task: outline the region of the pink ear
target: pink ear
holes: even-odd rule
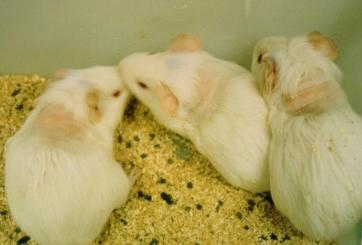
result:
[[[55,80],[61,80],[65,78],[69,73],[69,70],[67,69],[60,69],[56,71],[55,71],[52,76],[52,79]]]
[[[264,91],[263,89],[264,94],[269,94],[273,91],[276,86],[277,80],[276,67],[276,63],[275,59],[270,56],[269,56],[262,58],[262,64],[264,68]]]
[[[161,108],[171,116],[175,116],[177,112],[179,103],[177,98],[167,86],[162,83],[158,85],[157,86],[155,90],[157,96],[160,102]]]
[[[338,54],[338,49],[332,40],[324,36],[319,32],[314,31],[314,32],[309,33],[307,36],[307,40],[313,47],[313,48],[332,60],[336,59],[336,58]]]
[[[171,41],[170,47],[169,45],[169,50],[175,52],[193,52],[201,50],[201,43],[199,39],[195,36],[190,35],[186,34],[181,34],[177,36]]]

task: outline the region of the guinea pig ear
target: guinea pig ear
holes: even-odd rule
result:
[[[179,101],[177,97],[175,95],[170,89],[169,87],[162,83],[161,83],[156,86],[155,91],[156,95],[160,101],[161,109],[167,113],[171,116],[175,116],[177,112],[179,105]]]
[[[88,117],[90,122],[95,123],[99,122],[102,116],[102,112],[100,108],[100,93],[98,90],[94,89],[89,89],[91,90],[87,91],[85,98],[88,112]]]
[[[277,71],[276,62],[274,58],[272,56],[268,55],[264,55],[264,56],[261,63],[262,63],[264,74],[264,80],[263,93],[265,94],[269,94],[275,89],[277,81]]]
[[[313,47],[313,48],[332,60],[335,60],[338,55],[338,49],[332,40],[326,37],[319,32],[315,31],[310,33],[307,36],[307,40]]]
[[[64,79],[65,77],[69,75],[70,71],[69,69],[59,69],[53,73],[52,76],[52,80],[54,80],[55,81]]]
[[[201,50],[201,42],[196,36],[185,34],[179,34],[172,40],[168,49],[169,51],[176,52],[193,52]]]

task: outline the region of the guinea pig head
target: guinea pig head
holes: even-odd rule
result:
[[[325,110],[327,105],[333,104],[334,99],[338,100],[340,96],[339,92],[339,82],[341,78],[341,72],[333,61],[337,56],[338,50],[332,41],[318,32],[312,32],[306,35],[297,37],[290,39],[283,37],[268,37],[261,40],[257,43],[254,49],[252,63],[252,71],[257,78],[260,90],[270,107],[275,106],[285,111],[294,113],[299,112],[319,112]]]
[[[181,134],[183,134],[194,115],[203,97],[200,93],[202,80],[198,72],[199,66],[204,58],[204,52],[200,51],[201,44],[197,38],[189,35],[179,35],[172,41],[168,51],[157,53],[139,53],[133,54],[123,59],[119,65],[119,70],[123,80],[132,93],[147,106],[148,106],[159,122],[169,128]]]
[[[56,73],[55,77],[57,81],[52,85],[51,91],[52,97],[57,97],[58,91],[66,91],[70,99],[63,95],[58,97],[63,97],[63,103],[56,102],[57,106],[58,116],[53,112],[49,115],[60,117],[56,120],[49,120],[54,122],[62,119],[61,115],[70,115],[74,118],[93,125],[99,128],[113,132],[120,120],[125,109],[129,95],[128,89],[125,88],[117,71],[116,67],[97,66],[92,68],[77,70],[62,70]],[[72,114],[61,112],[62,108],[72,113]]]

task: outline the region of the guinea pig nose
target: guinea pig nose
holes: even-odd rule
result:
[[[116,91],[112,93],[112,96],[116,98],[117,97],[119,97],[122,91],[120,90],[116,90]]]

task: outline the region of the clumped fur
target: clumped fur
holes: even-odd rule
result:
[[[270,179],[272,196],[277,209],[287,217],[300,230],[310,237],[317,239],[333,239],[350,230],[362,217],[362,119],[351,108],[339,83],[342,78],[342,73],[333,61],[337,55],[338,51],[332,41],[316,31],[309,34],[290,39],[283,37],[270,37],[260,40],[255,47],[253,57],[252,70],[257,78],[259,86],[270,109],[269,119],[272,133],[270,149]]]
[[[122,168],[113,158],[112,145],[113,133],[120,120],[128,98],[128,92],[124,89],[115,67],[95,67],[82,70],[71,70],[58,72],[56,79],[39,99],[36,106],[19,131],[7,141],[5,153],[5,185],[6,195],[11,213],[19,227],[40,244],[53,245],[81,245],[90,244],[101,231],[111,211],[125,202],[132,184],[133,180],[126,175]]]
[[[267,157],[269,138],[269,132],[266,124],[267,108],[258,90],[253,76],[245,69],[233,63],[218,59],[200,49],[201,43],[196,37],[188,35],[180,35],[171,42],[170,47],[167,51],[153,54],[145,53],[137,53],[124,58],[118,66],[125,83],[135,96],[149,107],[158,121],[168,128],[191,140],[199,151],[211,161],[215,167],[227,181],[233,185],[253,192],[257,192],[269,190],[269,179]]]

